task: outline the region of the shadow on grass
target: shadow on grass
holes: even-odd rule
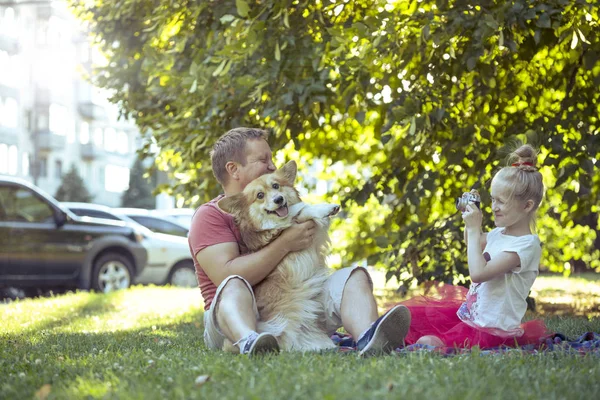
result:
[[[182,369],[182,362],[191,366],[201,351],[205,350],[202,338],[202,312],[191,312],[182,317],[187,321],[165,323],[136,329],[108,332],[87,333],[77,332],[63,332],[52,328],[56,322],[44,325],[44,330],[0,334],[0,375],[7,384],[0,389],[0,398],[17,398],[1,395],[20,394],[19,398],[31,398],[42,384],[49,384],[66,395],[70,394],[77,397],[84,392],[95,398],[111,392],[111,385],[117,386],[122,381],[126,385],[147,385],[152,382],[163,381],[177,369]],[[97,312],[98,301],[92,301],[79,308],[80,313]],[[139,392],[145,388],[138,387]],[[188,381],[193,382],[193,376]]]

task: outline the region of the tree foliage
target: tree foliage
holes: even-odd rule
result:
[[[335,243],[344,264],[364,258],[388,269],[388,277],[423,280],[459,277],[467,272],[460,217],[454,211],[454,199],[470,187],[479,188],[483,196],[486,226],[492,226],[487,185],[507,153],[507,146],[517,139],[540,147],[540,165],[548,189],[538,223],[540,237],[544,242],[543,264],[557,271],[569,270],[570,261],[581,260],[596,269],[599,265],[599,251],[593,244],[598,226],[585,224],[586,216],[598,213],[600,182],[598,171],[600,92],[600,45],[599,12],[594,0],[449,1],[445,0],[222,0],[218,1],[122,0],[111,2],[98,0],[75,4],[76,13],[88,23],[109,61],[97,74],[97,85],[114,90],[113,99],[162,149],[156,166],[169,171],[179,180],[174,191],[192,205],[207,200],[220,191],[211,173],[208,152],[218,136],[235,126],[258,126],[272,130],[272,146],[280,151],[277,157],[301,159],[310,165],[323,160],[317,177],[334,181],[327,199],[342,202],[347,216],[336,226]]]
[[[90,202],[93,197],[89,192],[83,180],[74,165],[72,165],[69,171],[63,176],[62,181],[54,197],[59,201],[72,202]]]
[[[123,194],[121,200],[122,207],[130,207],[137,208],[154,209],[156,206],[156,201],[153,193],[153,187],[156,186],[156,179],[154,178],[149,179],[145,177],[145,168],[140,158],[136,158],[130,172],[129,187]]]

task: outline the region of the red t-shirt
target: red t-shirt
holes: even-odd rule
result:
[[[205,310],[209,309],[218,287],[213,283],[199,264],[196,258],[196,254],[207,247],[218,244],[233,242],[237,243],[241,254],[247,253],[247,249],[243,243],[239,230],[234,221],[233,217],[219,209],[217,203],[225,195],[221,195],[211,201],[200,206],[193,216],[191,226],[188,237],[188,241],[195,267],[198,282],[205,305]]]

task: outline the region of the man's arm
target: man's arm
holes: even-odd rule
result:
[[[263,280],[279,263],[289,252],[305,249],[312,243],[312,238],[315,232],[315,221],[308,221],[300,224],[295,224],[286,230],[275,240],[257,252],[244,255],[240,255],[238,244],[234,242],[217,244],[207,247],[196,254],[196,259],[213,283],[218,286],[225,278],[231,275],[240,275],[253,286]]]

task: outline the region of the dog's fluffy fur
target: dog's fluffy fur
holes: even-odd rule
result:
[[[234,216],[244,242],[250,251],[259,250],[277,238],[280,233],[294,223],[314,220],[318,226],[311,246],[305,250],[289,253],[271,273],[260,283],[254,289],[260,317],[257,331],[270,333],[277,336],[281,350],[296,351],[320,350],[335,347],[325,331],[324,320],[325,284],[330,274],[325,260],[329,247],[329,217],[339,212],[339,206],[334,204],[307,205],[302,202],[297,191],[293,185],[298,171],[295,161],[290,161],[282,168],[274,173],[261,176],[252,182],[241,193],[221,199],[218,204],[222,210]]]

